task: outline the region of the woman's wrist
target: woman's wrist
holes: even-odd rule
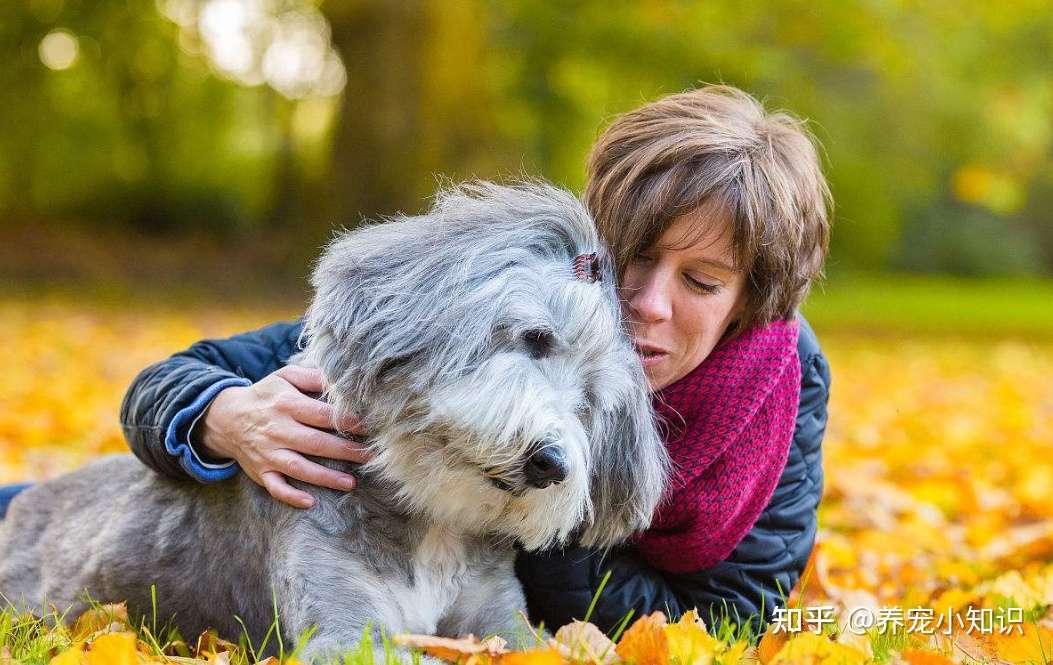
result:
[[[232,400],[236,400],[239,392],[250,388],[243,386],[231,386],[219,392],[213,400],[206,408],[197,427],[191,431],[191,442],[194,448],[201,454],[210,458],[226,460],[235,458],[233,449],[228,444],[230,438],[226,435],[227,429],[223,425]]]

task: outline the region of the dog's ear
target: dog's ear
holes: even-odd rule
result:
[[[585,546],[609,547],[648,527],[661,498],[669,475],[670,463],[667,451],[658,433],[648,391],[641,370],[632,383],[621,387],[611,408],[601,410],[595,418],[591,435],[592,459],[591,495],[593,510],[591,522],[580,535],[579,542]],[[633,356],[628,362],[638,363]]]
[[[387,223],[361,227],[339,235],[328,245],[317,262],[312,275],[314,295],[305,319],[305,356],[321,370],[331,392],[348,408],[362,408],[376,392],[378,380],[420,351],[420,346],[427,343],[426,333],[411,333],[406,330],[409,322],[431,321],[435,317],[433,299],[417,293],[424,281],[420,259],[433,235],[420,218],[404,217]]]

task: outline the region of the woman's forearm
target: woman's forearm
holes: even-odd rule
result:
[[[225,339],[200,341],[187,349],[145,369],[134,379],[123,400],[121,410],[122,429],[133,452],[146,464],[159,473],[177,479],[195,478],[202,481],[217,480],[228,475],[228,465],[204,459],[190,446],[189,433],[197,418],[224,388],[237,385],[248,385],[282,366],[295,351],[302,323],[280,323]]]

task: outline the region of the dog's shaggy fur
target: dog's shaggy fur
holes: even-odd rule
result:
[[[326,396],[339,413],[357,413],[373,435],[374,460],[355,470],[360,486],[349,494],[308,487],[319,501],[305,512],[277,503],[243,474],[231,482],[203,486],[166,480],[127,456],[110,457],[22,493],[0,527],[0,591],[14,602],[81,607],[85,589],[98,602],[127,600],[133,612],[148,613],[152,583],[162,609],[189,638],[210,625],[229,635],[240,634],[237,614],[257,641],[272,622],[272,590],[288,638],[317,624],[306,657],[342,652],[361,638],[368,621],[391,632],[512,636],[525,601],[513,572],[514,541],[532,550],[572,539],[587,545],[608,546],[647,526],[661,494],[669,463],[653,423],[645,378],[622,325],[610,262],[604,261],[598,283],[575,277],[575,256],[602,251],[593,224],[579,201],[564,191],[538,184],[506,187],[483,183],[445,191],[426,215],[399,218],[346,233],[329,245],[313,273],[315,295],[306,318],[305,350],[293,361],[320,367],[327,382]]]

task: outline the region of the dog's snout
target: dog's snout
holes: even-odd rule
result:
[[[563,481],[567,475],[567,462],[562,448],[549,442],[540,442],[535,453],[528,458],[524,468],[524,474],[529,484],[536,488],[543,488]]]

